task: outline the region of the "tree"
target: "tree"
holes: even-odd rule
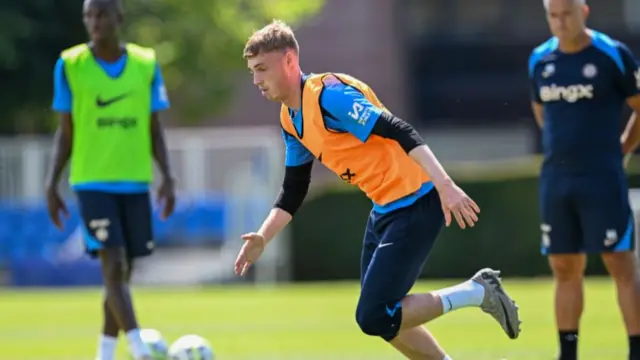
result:
[[[22,1],[0,1],[0,106],[3,110],[3,118],[0,122],[0,133],[31,133],[48,131],[51,127],[51,115],[50,108],[52,89],[52,76],[54,64],[61,50],[69,46],[86,40],[86,33],[82,24],[82,0],[54,0],[50,1],[20,0]]]
[[[294,25],[317,13],[323,6],[325,0],[190,0],[125,0],[127,11],[125,19],[125,35],[127,39],[156,49],[171,96],[173,106],[183,120],[196,123],[205,115],[223,111],[231,96],[231,86],[239,70],[245,66],[241,54],[244,43],[251,32],[274,18],[280,18]],[[0,127],[0,133],[33,133],[51,131],[53,123],[50,108],[52,93],[52,70],[61,50],[87,40],[82,22],[82,0],[22,0],[0,2],[0,104],[4,111]]]
[[[238,71],[246,66],[242,56],[242,50],[245,42],[253,31],[263,26],[274,18],[280,19],[295,24],[315,14],[322,8],[324,0],[293,1],[289,0],[205,0],[189,1],[179,0],[129,1],[128,16],[133,20],[125,27],[128,38],[156,49],[173,104],[183,120],[190,122],[198,122],[206,114],[217,113],[224,110],[230,99],[233,81],[237,81]]]

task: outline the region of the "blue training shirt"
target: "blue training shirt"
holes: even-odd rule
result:
[[[594,173],[605,171],[622,171],[622,152],[620,140],[625,99],[640,93],[640,77],[637,64],[630,50],[623,44],[602,33],[593,31],[591,45],[576,53],[562,53],[558,48],[558,38],[551,38],[533,51],[529,59],[529,73],[532,101],[543,105],[544,119],[542,133],[542,141],[544,156],[543,173],[573,173],[577,174]]]
[[[349,133],[364,143],[368,140],[376,123],[383,111],[368,100],[358,89],[340,82],[326,84],[319,100],[324,115],[324,119],[326,128],[337,132]],[[314,155],[296,138],[282,130],[285,146],[285,166],[297,166],[305,164],[314,160]],[[374,211],[381,213],[385,213],[411,205],[418,199],[430,191],[433,187],[432,182],[426,182],[418,191],[414,193],[385,205],[374,204]],[[302,118],[300,112],[288,109],[295,127],[299,134],[302,127]],[[359,104],[361,108],[358,114],[368,114],[367,119],[355,118],[350,114],[355,104]],[[302,81],[306,79],[305,74]]]
[[[52,107],[54,111],[62,113],[71,113],[73,98],[65,73],[65,66],[63,58],[59,58],[56,63],[54,70],[54,94]],[[131,182],[98,182],[94,183],[85,183],[74,186],[74,190],[86,190],[101,191],[115,193],[136,193],[147,192],[149,188],[149,183]],[[152,83],[150,84],[151,98],[151,112],[158,112],[168,109],[170,105],[161,71],[159,65],[157,65]],[[108,62],[96,58],[96,60],[109,77],[116,78],[123,72],[128,58],[126,53],[114,62]]]

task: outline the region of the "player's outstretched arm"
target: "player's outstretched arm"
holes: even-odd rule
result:
[[[384,109],[373,104],[358,90],[337,81],[327,81],[320,102],[324,111],[339,121],[337,130],[347,131],[363,142],[367,141],[372,134],[396,141],[408,155],[412,157],[429,175],[438,191],[441,198],[447,226],[451,224],[451,213],[461,228],[474,225],[477,220],[478,207],[451,179],[428,146],[424,142],[415,129],[408,123],[396,117]]]
[[[398,142],[408,155],[415,160],[430,177],[440,196],[445,217],[446,226],[450,225],[453,217],[463,230],[467,226],[473,227],[478,220],[477,214],[480,210],[476,203],[461,189],[455,184],[430,148],[424,142],[418,133],[411,125],[387,112],[382,112],[372,129],[371,133],[383,137],[393,139]]]
[[[452,219],[452,214],[461,229],[465,229],[467,225],[473,227],[478,220],[477,214],[480,212],[478,205],[460,188],[455,184],[438,160],[435,155],[427,145],[423,144],[413,149],[409,154],[430,176],[440,196],[445,217],[445,222],[446,226],[450,226]]]
[[[281,190],[276,200],[273,208],[259,229],[255,232],[249,233],[242,236],[244,243],[235,262],[235,273],[241,276],[245,275],[250,267],[259,259],[268,243],[289,224],[295,214],[302,204],[309,188],[313,163],[313,156],[294,138],[283,132],[286,147],[285,174]]]
[[[281,232],[291,221],[293,219],[293,215],[289,212],[278,207],[274,207],[270,212],[263,223],[259,229],[255,234],[259,235],[263,239],[265,246],[273,240],[277,234]],[[244,239],[246,236],[243,236]]]
[[[244,243],[239,253],[235,262],[234,270],[237,275],[244,276],[252,265],[257,261],[264,251],[266,246],[278,233],[284,229],[293,218],[291,214],[284,210],[276,207],[272,209],[260,228],[257,232],[248,233],[241,236]]]

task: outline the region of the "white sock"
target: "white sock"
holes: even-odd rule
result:
[[[443,309],[443,314],[456,309],[467,307],[472,307],[479,306],[483,301],[485,293],[483,286],[472,280],[468,280],[460,284],[447,288],[432,292],[441,298]]]
[[[117,337],[108,336],[106,335],[101,335],[99,342],[98,351],[96,359],[99,360],[115,360],[115,355],[117,344]]]
[[[452,360],[452,358],[447,355],[446,354],[443,360]]]
[[[148,347],[142,340],[139,329],[132,329],[126,333],[126,337],[128,341],[131,353],[135,358],[145,355],[151,355],[151,351]]]

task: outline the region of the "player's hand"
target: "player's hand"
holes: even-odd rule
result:
[[[261,235],[257,233],[249,233],[241,236],[244,241],[244,243],[235,262],[235,273],[241,276],[244,276],[252,265],[257,261],[264,251],[266,244],[266,239]]]
[[[63,230],[63,223],[60,216],[61,213],[68,218],[69,214],[68,210],[64,201],[61,197],[58,192],[57,187],[51,186],[52,187],[47,187],[46,194],[48,213],[51,220],[58,229]]]
[[[460,228],[464,229],[468,226],[473,227],[478,220],[477,214],[481,211],[478,206],[466,193],[453,182],[450,182],[437,189],[440,197],[445,218],[445,226],[450,226],[452,219],[452,213]]]
[[[175,201],[176,203],[174,181],[170,178],[164,178],[157,192],[157,197],[158,201],[162,207],[161,219],[166,220],[170,216],[171,216],[175,208]]]

